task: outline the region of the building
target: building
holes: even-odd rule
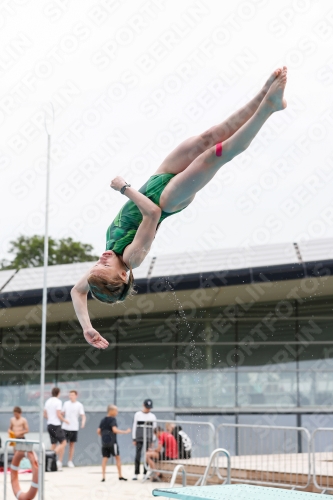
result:
[[[91,263],[75,264],[49,267],[49,279],[46,365],[45,375],[47,396],[54,385],[61,387],[63,399],[71,388],[77,389],[88,414],[87,430],[82,432],[76,459],[83,464],[100,462],[100,454],[96,429],[108,403],[116,403],[119,408],[119,427],[124,428],[132,424],[133,412],[140,408],[145,397],[153,398],[156,415],[161,418],[207,420],[212,422],[271,423],[278,425],[303,425],[309,428],[333,425],[333,239],[289,244],[282,244],[245,249],[215,250],[209,253],[197,252],[149,258],[135,273],[138,292],[126,305],[107,306],[92,299],[88,302],[94,326],[111,344],[104,352],[91,347],[84,340],[70,301],[70,290],[80,275],[90,267]],[[9,415],[14,405],[21,405],[27,413],[32,429],[38,429],[41,311],[43,268],[0,272],[0,330],[1,342],[0,371],[0,431],[7,429]],[[124,460],[133,461],[130,436],[121,437]]]

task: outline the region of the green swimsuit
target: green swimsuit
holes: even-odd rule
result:
[[[116,253],[122,255],[125,249],[133,240],[142,221],[142,213],[134,202],[129,200],[122,208],[113,221],[107,230],[106,237],[106,250],[112,250]],[[161,194],[168,183],[176,174],[165,173],[151,176],[148,180],[139,190],[139,192],[146,196],[158,206]],[[182,209],[172,213],[162,212],[158,225],[166,218],[184,209]]]

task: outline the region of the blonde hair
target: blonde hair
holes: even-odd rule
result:
[[[92,274],[88,278],[88,284],[92,297],[99,301],[104,303],[115,304],[124,301],[127,297],[135,294],[134,287],[134,278],[131,265],[130,264],[129,270],[130,272],[129,277],[127,282],[121,277],[119,275],[113,278],[105,278],[101,276]],[[122,264],[127,267],[123,260],[122,256],[117,255]]]
[[[175,426],[176,425],[170,422],[167,422],[165,425],[165,427],[166,431],[171,433]]]
[[[111,411],[115,411],[117,410],[117,406],[112,404],[109,404],[107,407],[107,413],[109,413]]]

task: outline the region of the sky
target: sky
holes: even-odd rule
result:
[[[50,209],[49,234],[55,238],[69,237],[92,245],[98,255],[104,250],[106,229],[126,200],[120,193],[110,189],[110,180],[119,175],[138,189],[155,171],[168,153],[186,138],[197,135],[226,118],[256,94],[274,69],[283,65],[288,66],[287,109],[272,116],[246,151],[222,168],[185,211],[164,221],[152,248],[152,256],[200,249],[235,248],[333,237],[333,152],[332,139],[333,117],[333,7],[330,1],[284,0],[274,2],[259,0],[226,2],[219,0],[7,0],[0,5],[0,74],[1,78],[0,113],[1,236],[0,241],[0,259],[8,257],[9,242],[21,235],[44,234],[47,142],[46,124],[51,137]]]

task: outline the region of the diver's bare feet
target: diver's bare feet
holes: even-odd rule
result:
[[[287,105],[287,103],[284,97],[284,92],[287,81],[287,68],[284,66],[278,77],[274,80],[265,97],[262,103],[265,107],[269,107],[271,110],[273,112],[285,109]]]
[[[281,73],[282,72],[282,68],[277,68],[270,76],[264,85],[262,91],[266,94],[274,81]]]

